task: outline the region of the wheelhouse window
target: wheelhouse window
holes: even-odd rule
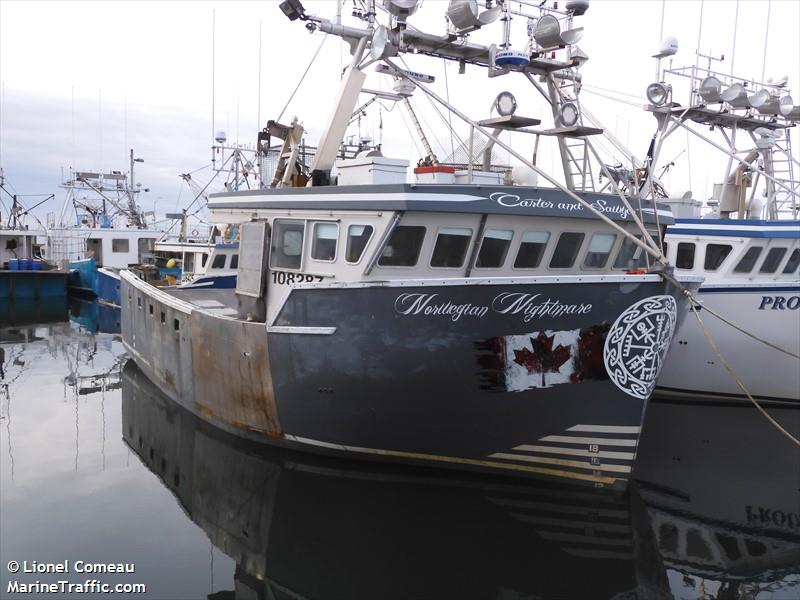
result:
[[[238,267],[238,258],[239,258],[238,254],[234,254],[231,258],[230,265],[230,269],[237,269]]]
[[[408,267],[416,265],[419,257],[426,230],[424,226],[399,226],[394,229],[388,242],[382,253],[378,264],[381,266],[399,266]]]
[[[800,249],[795,248],[792,252],[781,274],[792,274],[800,265]]]
[[[218,254],[214,256],[211,267],[213,269],[223,269],[225,266],[226,258],[226,254]]]
[[[281,220],[274,221],[271,242],[271,248],[270,267],[274,268],[301,269],[305,223],[300,220]]]
[[[334,223],[314,223],[311,253],[311,259],[328,262],[333,262],[336,258],[336,251],[338,239],[338,224]]]
[[[439,230],[430,263],[431,267],[450,268],[457,268],[463,265],[469,243],[472,236],[472,230],[468,228],[443,228]]]
[[[514,264],[514,268],[537,268],[540,264],[550,236],[549,232],[528,231],[523,234]]]
[[[570,268],[574,264],[584,238],[586,234],[575,232],[565,232],[560,235],[549,264],[549,268]]]
[[[592,236],[583,264],[584,268],[601,268],[605,267],[616,239],[616,234],[601,233],[597,233]]]
[[[513,230],[501,230],[487,229],[484,234],[480,249],[476,263],[476,268],[497,268],[502,267],[505,262],[513,235]]]
[[[788,249],[785,247],[776,247],[769,250],[759,270],[760,273],[774,273],[777,269]]]
[[[761,246],[753,246],[747,250],[734,269],[734,273],[748,273],[752,271],[763,249]]]
[[[128,239],[112,239],[112,253],[125,253],[129,252],[129,247],[130,247]]]
[[[350,263],[357,263],[359,262],[368,243],[373,233],[373,227],[370,225],[350,225],[348,229],[348,233],[346,249],[346,261]]]
[[[694,243],[680,242],[677,247],[676,267],[680,269],[690,269],[694,268],[695,254],[696,247]]]
[[[625,237],[621,244],[613,265],[613,269],[633,269],[647,266],[647,261],[646,252],[629,238]],[[641,240],[641,236],[636,235],[635,238]]]
[[[204,254],[201,255],[201,262],[203,267],[205,267],[207,263],[208,257],[209,255],[204,253]]]
[[[704,262],[704,269],[708,271],[715,271],[720,267],[732,250],[732,246],[727,244],[707,244]]]

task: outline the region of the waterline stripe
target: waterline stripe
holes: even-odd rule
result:
[[[539,441],[546,442],[559,442],[573,444],[588,444],[610,446],[624,446],[635,447],[637,444],[637,440],[633,439],[594,438],[550,435],[540,439]]]
[[[605,458],[625,460],[633,460],[636,454],[629,452],[605,451],[592,452],[588,450],[574,448],[553,446],[545,446],[522,444],[512,449],[523,452],[530,452],[534,453],[539,452],[580,456]]]
[[[581,432],[604,433],[634,434],[638,434],[642,428],[638,426],[620,426],[598,425],[589,425],[583,424],[581,425],[576,425],[567,429],[567,431]]]
[[[609,523],[595,521],[581,520],[572,520],[556,518],[551,518],[521,513],[510,513],[514,518],[524,522],[540,525],[547,525],[557,527],[562,527],[576,529],[593,529],[597,531],[605,531],[625,534],[630,532],[630,526],[625,524]]]
[[[352,452],[377,455],[454,464],[459,464],[487,468],[508,470],[581,480],[611,485],[620,479],[609,476],[586,474],[556,469],[475,459],[411,452],[358,447],[329,443],[287,434],[284,439],[294,442],[347,452]]]
[[[516,454],[505,453],[495,453],[488,456],[491,458],[518,461],[532,462],[557,465],[568,467],[584,469],[596,471],[603,471],[625,473],[630,473],[632,468],[628,465],[613,464],[599,465],[594,465],[589,462],[583,461],[578,461],[555,458]]]

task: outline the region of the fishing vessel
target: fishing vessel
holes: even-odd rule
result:
[[[506,26],[501,51],[465,39],[480,19],[475,2],[450,2],[450,33],[439,37],[405,25],[417,3],[386,1],[390,27],[376,26],[375,3],[362,17],[365,29],[306,14],[301,4],[294,0],[280,5],[289,20],[305,20],[307,28],[342,37],[353,50],[332,114],[310,165],[300,160],[304,129],[296,118],[289,125],[270,121],[258,138],[284,140],[268,188],[211,195],[210,222],[237,224],[241,231],[236,290],[159,289],[122,272],[122,339],[137,365],[175,401],[221,428],[249,438],[308,451],[575,481],[599,487],[626,485],[634,459],[644,412],[675,328],[687,311],[684,289],[697,289],[699,277],[671,277],[652,241],[672,219],[667,207],[637,200],[635,209],[624,193],[595,191],[588,137],[601,132],[581,122],[574,76],[586,57],[573,49],[577,34],[571,23],[587,9],[586,2],[569,2],[563,12],[541,7],[530,13],[528,52],[512,51]],[[370,150],[352,159],[336,159],[371,63],[394,81],[398,100],[408,107],[414,88],[438,101],[485,139],[478,157],[470,141],[467,164],[441,164],[429,150],[410,174],[407,162]],[[396,66],[390,56],[413,51],[459,62],[490,76],[522,76],[541,90],[555,121],[551,129],[535,129],[540,120],[517,115],[515,98],[507,91],[493,100],[498,116],[475,122],[426,87],[431,77]],[[556,139],[565,183],[560,183],[500,138],[499,132],[513,132],[532,142],[545,135]],[[519,168],[494,169],[491,147],[501,147],[520,162]],[[507,23],[514,15],[508,2],[483,18]]]
[[[800,164],[792,153],[792,137],[800,120],[800,106],[794,105],[785,79],[765,82],[728,75],[712,69],[710,56],[704,68],[699,52],[697,65],[663,69],[660,81],[648,87],[649,109],[659,121],[654,146],[658,149],[675,131],[686,131],[727,160],[727,166],[714,187],[714,194],[706,206],[688,196],[673,201],[679,218],[666,229],[665,253],[677,272],[705,277],[699,292],[699,318],[689,318],[680,326],[673,349],[658,381],[659,392],[712,401],[748,401],[748,394],[761,401],[775,403],[800,403],[800,170]],[[658,151],[649,157],[655,171],[659,161]],[[683,106],[673,100],[689,98]],[[679,91],[688,88],[688,96]]]
[[[35,226],[32,230],[27,222],[31,211],[22,205],[23,196],[11,192],[7,187],[3,171],[0,167],[0,198],[4,195],[11,201],[7,216],[0,214],[0,300],[11,301],[21,299],[25,301],[42,298],[67,296],[67,271],[43,259],[39,241],[44,235],[44,230]],[[36,196],[45,197],[34,208],[52,198],[54,195],[38,194]]]
[[[141,183],[134,183],[133,166],[142,159],[136,158],[132,149],[130,155],[130,170],[126,173],[119,171],[81,171],[69,169],[64,178],[61,187],[67,191],[60,215],[48,214],[46,254],[48,259],[62,265],[71,271],[69,286],[72,292],[98,298],[100,301],[119,306],[119,271],[141,262],[144,255],[152,251],[155,243],[163,235],[163,231],[156,229],[152,214],[146,214],[137,203],[138,196],[143,190]]]

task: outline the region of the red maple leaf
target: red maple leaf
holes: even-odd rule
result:
[[[548,336],[543,332],[534,338],[530,338],[532,351],[525,348],[518,350],[514,350],[514,362],[522,366],[526,367],[529,373],[537,373],[558,372],[560,368],[566,361],[570,359],[571,352],[569,347],[559,344],[555,349],[553,348],[554,336]]]

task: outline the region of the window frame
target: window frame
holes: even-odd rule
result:
[[[311,230],[312,234],[309,238],[309,246],[308,255],[310,260],[315,262],[327,264],[332,264],[337,261],[339,254],[339,247],[340,225],[339,221],[325,220],[314,220],[309,222],[311,225]],[[336,227],[336,234],[334,246],[334,257],[330,260],[315,258],[313,254],[315,241],[316,241],[316,229],[318,225],[332,225]]]
[[[227,254],[222,253],[214,256],[214,258],[211,263],[209,269],[214,270],[221,270],[226,268],[227,262]],[[216,266],[218,259],[222,259],[222,263],[220,266]]]
[[[111,250],[112,254],[125,254],[130,253],[130,239],[126,238],[111,238]],[[115,244],[118,242],[125,242],[125,250],[119,250],[115,249]]]
[[[499,227],[493,227],[489,228],[485,228],[483,232],[475,259],[474,270],[499,270],[504,268],[508,261],[514,244],[517,233],[513,228],[509,228],[503,229]],[[503,258],[499,266],[494,267],[480,266],[478,264],[483,245],[487,237],[486,234],[491,231],[506,232],[511,232],[511,237],[508,239]],[[501,238],[489,238],[492,239],[503,239]]]
[[[567,271],[575,268],[576,263],[579,263],[579,258],[584,254],[583,249],[587,239],[586,232],[584,231],[560,231],[558,237],[549,257],[546,268],[549,270],[558,271]],[[575,252],[574,257],[569,265],[564,267],[554,267],[552,264],[559,243],[564,235],[571,235],[580,236],[580,241]]]
[[[349,265],[359,265],[367,254],[367,250],[375,234],[376,227],[370,223],[350,223],[347,227],[346,235],[343,241],[345,246],[344,249],[344,262]],[[371,231],[357,261],[353,262],[348,260],[348,246],[350,239],[350,229],[357,226],[369,227]]]
[[[592,232],[585,251],[580,262],[580,270],[592,270],[594,271],[607,269],[609,261],[617,248],[617,234],[602,231]],[[606,256],[605,260],[601,266],[589,266],[585,263],[591,253],[591,245],[596,236],[611,236],[612,238],[611,244]],[[594,254],[599,254],[595,252]]]
[[[443,270],[463,270],[469,258],[469,251],[475,235],[474,229],[470,227],[460,226],[442,226],[437,228],[435,236],[432,242],[432,246],[429,254],[428,267],[432,269]],[[456,266],[434,266],[432,262],[440,236],[444,230],[465,230],[469,231],[469,235],[465,236],[458,234],[445,234],[468,238],[466,244],[460,265]]]
[[[726,263],[733,254],[734,247],[733,244],[727,243],[709,242],[705,244],[703,255],[703,271],[706,272],[713,273],[720,272],[726,264]],[[728,251],[724,257],[719,263],[716,268],[711,268],[707,267],[708,251],[711,246],[727,247]]]
[[[305,258],[306,252],[305,247],[307,238],[308,219],[304,218],[290,217],[276,217],[270,225],[270,249],[267,264],[270,271],[280,271],[303,272],[305,265]],[[272,263],[273,253],[273,243],[274,235],[277,223],[287,221],[293,223],[303,223],[303,239],[301,243],[300,262],[299,267],[274,266]]]
[[[679,269],[683,271],[690,271],[695,269],[697,264],[697,259],[698,255],[697,248],[697,241],[679,241],[676,245],[675,265],[675,269]],[[691,266],[687,267],[682,267],[678,265],[678,259],[681,249],[681,245],[690,245],[692,248],[692,253]]]
[[[543,268],[544,261],[549,257],[550,243],[553,238],[553,232],[545,230],[533,229],[522,231],[519,236],[519,242],[515,246],[515,251],[511,264],[511,269],[519,271],[529,271]],[[546,234],[547,238],[538,261],[535,266],[516,266],[520,251],[524,243],[533,243],[524,241],[525,235],[530,233]]]
[[[789,246],[779,246],[778,245],[769,247],[758,265],[757,275],[769,275],[774,276],[778,275],[781,267],[786,259],[788,254]],[[778,260],[774,268],[770,271],[763,271],[764,264],[776,250],[783,250],[783,253]]]
[[[745,250],[741,254],[738,260],[731,271],[731,274],[735,275],[744,276],[752,274],[757,266],[763,261],[764,251],[766,247],[765,245],[750,245],[745,247]],[[751,267],[747,270],[737,270],[739,266],[746,257],[752,250],[757,250],[756,256],[753,260]]]
[[[421,255],[427,241],[429,230],[428,226],[420,224],[409,223],[407,224],[398,224],[391,232],[382,248],[375,264],[378,268],[399,269],[413,269],[419,267]],[[392,237],[401,227],[410,228],[420,228],[424,231],[415,260],[412,265],[391,265],[381,264],[383,254],[389,246]]]

